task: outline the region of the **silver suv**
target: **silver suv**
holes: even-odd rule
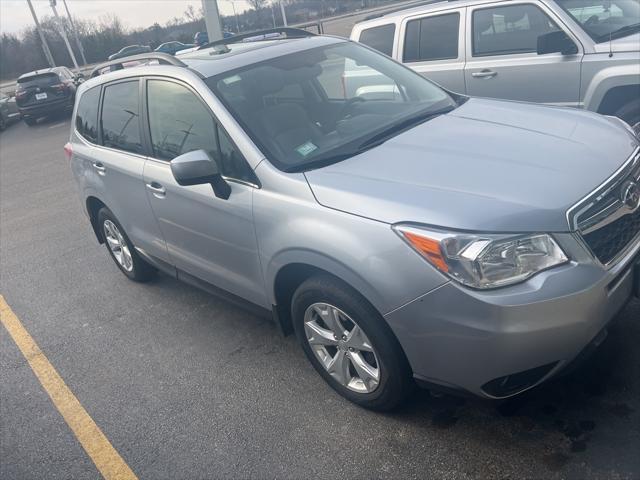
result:
[[[640,238],[640,151],[638,139],[623,121],[580,110],[455,96],[373,49],[343,39],[288,32],[279,39],[211,45],[178,59],[161,54],[147,54],[164,64],[126,68],[92,78],[79,88],[70,140],[65,148],[91,225],[120,270],[132,280],[146,281],[158,270],[244,304],[275,319],[284,333],[294,330],[311,364],[334,389],[357,404],[376,409],[393,408],[416,384],[471,392],[486,398],[504,398],[524,391],[555,375],[605,336],[608,322],[638,290]],[[351,67],[377,72],[356,97],[347,95],[342,80]],[[380,98],[379,81],[395,86]]]
[[[633,0],[462,0],[458,1],[441,1],[392,13],[357,24],[352,31],[351,38],[373,47],[398,60],[447,89],[473,96],[500,98],[583,108],[623,119],[640,131],[640,2]]]

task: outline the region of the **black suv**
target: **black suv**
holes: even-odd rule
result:
[[[77,85],[83,80],[83,75],[75,74],[65,67],[55,67],[35,71],[24,74],[18,78],[15,96],[17,105],[22,117],[27,125],[35,125],[37,118],[60,112],[69,112],[73,110]]]

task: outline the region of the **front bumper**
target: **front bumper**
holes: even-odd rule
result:
[[[640,243],[612,269],[606,270],[593,262],[579,260],[539,274],[521,285],[488,291],[472,290],[450,282],[385,315],[386,319],[403,347],[417,380],[451,389],[465,391],[487,398],[504,398],[517,394],[542,382],[564,369],[587,347],[600,341],[608,323],[625,305],[633,295],[637,281]]]

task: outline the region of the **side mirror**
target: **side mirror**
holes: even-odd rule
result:
[[[231,188],[223,178],[216,163],[205,150],[196,150],[181,155],[173,159],[170,163],[170,167],[173,175],[178,184],[182,186],[188,186],[206,184],[211,184],[216,197],[227,200],[231,193]]]
[[[541,35],[537,38],[537,54],[542,55],[552,53],[560,53],[564,55],[572,55],[578,53],[578,49],[573,41],[564,31],[560,30]]]

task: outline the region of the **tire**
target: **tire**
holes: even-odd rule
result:
[[[126,233],[111,211],[108,208],[104,207],[98,211],[98,225],[105,241],[105,246],[111,257],[122,273],[131,280],[142,283],[147,282],[153,278],[156,273],[156,269],[150,265],[140,257]],[[118,247],[114,247],[113,239],[116,239],[120,245],[125,245],[125,248],[119,247],[120,254],[118,255]]]
[[[305,354],[315,369],[333,389],[349,400],[365,408],[380,411],[392,410],[401,404],[413,390],[414,384],[408,362],[397,340],[384,320],[374,307],[355,290],[338,279],[326,274],[311,277],[303,282],[294,293],[292,301],[292,316],[295,332]],[[324,323],[324,318],[331,318],[331,307],[339,319],[337,330]],[[347,360],[347,370],[334,368],[340,355]],[[365,336],[359,335],[359,341],[352,343],[353,333],[359,327]],[[309,335],[313,342],[324,342],[324,345],[310,345]],[[343,337],[337,341],[336,331],[343,331]],[[377,381],[369,374],[377,370]],[[364,346],[362,350],[355,348],[356,344]],[[367,362],[364,371],[362,365],[363,359]],[[367,351],[367,345],[371,346],[371,352]],[[367,375],[359,375],[363,370]],[[331,368],[325,365],[332,362]],[[342,370],[342,375],[335,370]],[[338,345],[327,345],[332,342]]]
[[[27,126],[32,126],[36,125],[37,121],[37,118],[29,117],[24,117],[23,119]]]
[[[614,115],[622,119],[626,122],[633,127],[640,123],[640,99],[635,99],[623,105],[623,107],[616,111]]]
[[[7,122],[3,115],[0,112],[0,131],[4,131],[7,125]]]

